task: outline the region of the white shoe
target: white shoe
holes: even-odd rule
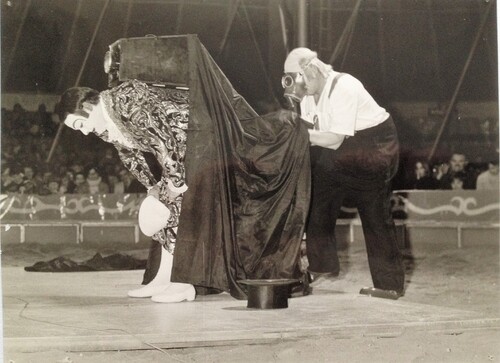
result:
[[[170,285],[170,283],[166,284],[153,285],[149,284],[140,288],[128,291],[127,295],[130,297],[137,298],[141,298],[150,297],[154,295],[159,294],[166,290]]]
[[[151,299],[152,301],[160,303],[172,303],[185,301],[193,301],[195,298],[196,292],[193,285],[189,284],[181,283],[172,283],[167,289],[160,293],[152,296]]]
[[[161,254],[160,265],[157,273],[153,280],[146,285],[140,288],[128,291],[128,296],[130,297],[139,298],[150,297],[154,295],[159,294],[168,288],[171,284],[170,279],[173,260],[173,255],[167,251],[162,246],[161,250]]]

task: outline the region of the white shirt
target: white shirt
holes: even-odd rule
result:
[[[385,109],[379,106],[373,98],[366,90],[360,81],[348,74],[345,74],[339,78],[331,95],[329,96],[332,82],[338,72],[332,71],[327,80],[317,104],[312,95],[306,95],[301,102],[301,115],[303,119],[314,124],[314,117],[318,116],[319,131],[329,132],[349,136],[354,136],[355,131],[362,130],[376,126],[384,121],[390,116]]]
[[[479,190],[498,190],[500,186],[500,178],[498,174],[493,174],[491,173],[487,170],[478,175],[476,183],[476,189]]]

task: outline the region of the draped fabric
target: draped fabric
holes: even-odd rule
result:
[[[285,110],[260,117],[233,88],[196,36],[188,36],[190,106],[185,160],[186,182],[189,188],[183,198],[172,273],[172,281],[190,283],[194,285],[211,287],[230,292],[233,297],[241,299],[246,298],[245,288],[237,280],[252,278],[299,278],[299,250],[309,203],[310,175],[308,134],[306,127],[294,113]]]

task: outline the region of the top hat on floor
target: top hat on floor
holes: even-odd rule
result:
[[[296,279],[249,279],[237,281],[246,286],[248,299],[247,308],[260,309],[280,309],[288,307],[288,298],[290,295],[292,286],[299,284],[301,282]]]

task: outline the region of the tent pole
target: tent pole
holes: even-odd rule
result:
[[[229,19],[225,33],[220,45],[219,48],[218,56],[220,56],[224,50],[227,40],[228,37],[231,29],[239,7],[240,0],[234,0],[232,4],[232,6],[230,10],[230,14]]]
[[[307,29],[307,1],[305,0],[299,0],[298,3],[298,28],[298,47],[307,47],[308,42]]]
[[[347,43],[344,52],[343,58],[341,64],[340,69],[343,69],[345,62],[347,57],[348,51],[352,42],[353,35],[355,30],[356,22],[359,12],[359,6],[353,14],[352,19],[352,23],[350,27],[350,31],[348,37]],[[361,0],[359,0],[359,4],[361,4]]]
[[[379,45],[379,55],[380,59],[381,67],[382,80],[383,90],[386,90],[387,86],[387,68],[385,52],[386,51],[384,35],[384,20],[383,13],[382,0],[377,0],[378,18],[378,29]]]
[[[490,1],[483,15],[480,26],[477,32],[473,43],[462,71],[458,82],[453,95],[447,108],[446,113],[431,150],[427,159],[428,162],[431,163],[443,133],[456,101],[459,92],[469,66],[486,24],[494,1]]]
[[[282,34],[282,37],[284,48],[287,55],[289,52],[289,43],[286,28],[286,24],[284,16],[283,8],[282,7],[282,3],[280,3],[279,5],[278,3],[278,8],[280,21],[280,25]]]
[[[255,48],[259,57],[260,63],[266,79],[266,82],[268,85],[269,90],[274,101],[278,106],[280,103],[277,98],[273,89],[272,84],[271,84],[269,75],[265,66],[265,63],[255,35],[246,7],[245,3],[242,0],[242,7],[249,29],[251,33]]]
[[[184,2],[180,1],[178,5],[178,14],[177,18],[176,29],[175,34],[179,34],[180,29],[182,21],[182,17],[184,8]]]
[[[67,64],[68,61],[68,57],[76,30],[77,22],[80,16],[83,0],[78,0],[74,18],[72,22],[70,33],[64,55],[63,61],[60,72],[60,76],[57,85],[57,90],[61,89],[62,83],[63,77],[64,77]]]
[[[5,75],[3,79],[5,83],[7,81],[11,66],[13,62],[24,26],[28,14],[31,7],[32,0],[28,0],[22,14],[21,20],[18,27],[15,38],[13,47],[9,55],[5,69]]]
[[[340,51],[346,37],[350,35],[347,34],[348,31],[352,31],[354,26],[354,22],[357,16],[362,0],[358,0],[353,9],[353,12],[347,22],[342,33],[338,42],[329,60],[329,63],[332,64],[336,59]]]
[[[433,55],[435,68],[436,72],[436,76],[440,92],[440,95],[444,95],[444,86],[441,75],[441,68],[439,62],[438,44],[437,39],[431,7],[431,0],[427,0],[427,4],[428,16],[429,26],[431,30],[431,36],[433,48]]]
[[[106,1],[102,9],[98,20],[96,25],[90,42],[88,47],[83,61],[75,83],[75,87],[79,85],[82,75],[89,57],[92,48],[106,11],[111,0],[106,0]],[[61,119],[61,123],[59,125],[58,129],[47,158],[46,162],[49,163],[52,157],[56,147],[59,141],[64,125]]]
[[[132,12],[133,4],[133,0],[128,0],[126,16],[124,24],[123,35],[124,39],[125,38],[128,36],[128,32],[130,24],[130,20]]]

